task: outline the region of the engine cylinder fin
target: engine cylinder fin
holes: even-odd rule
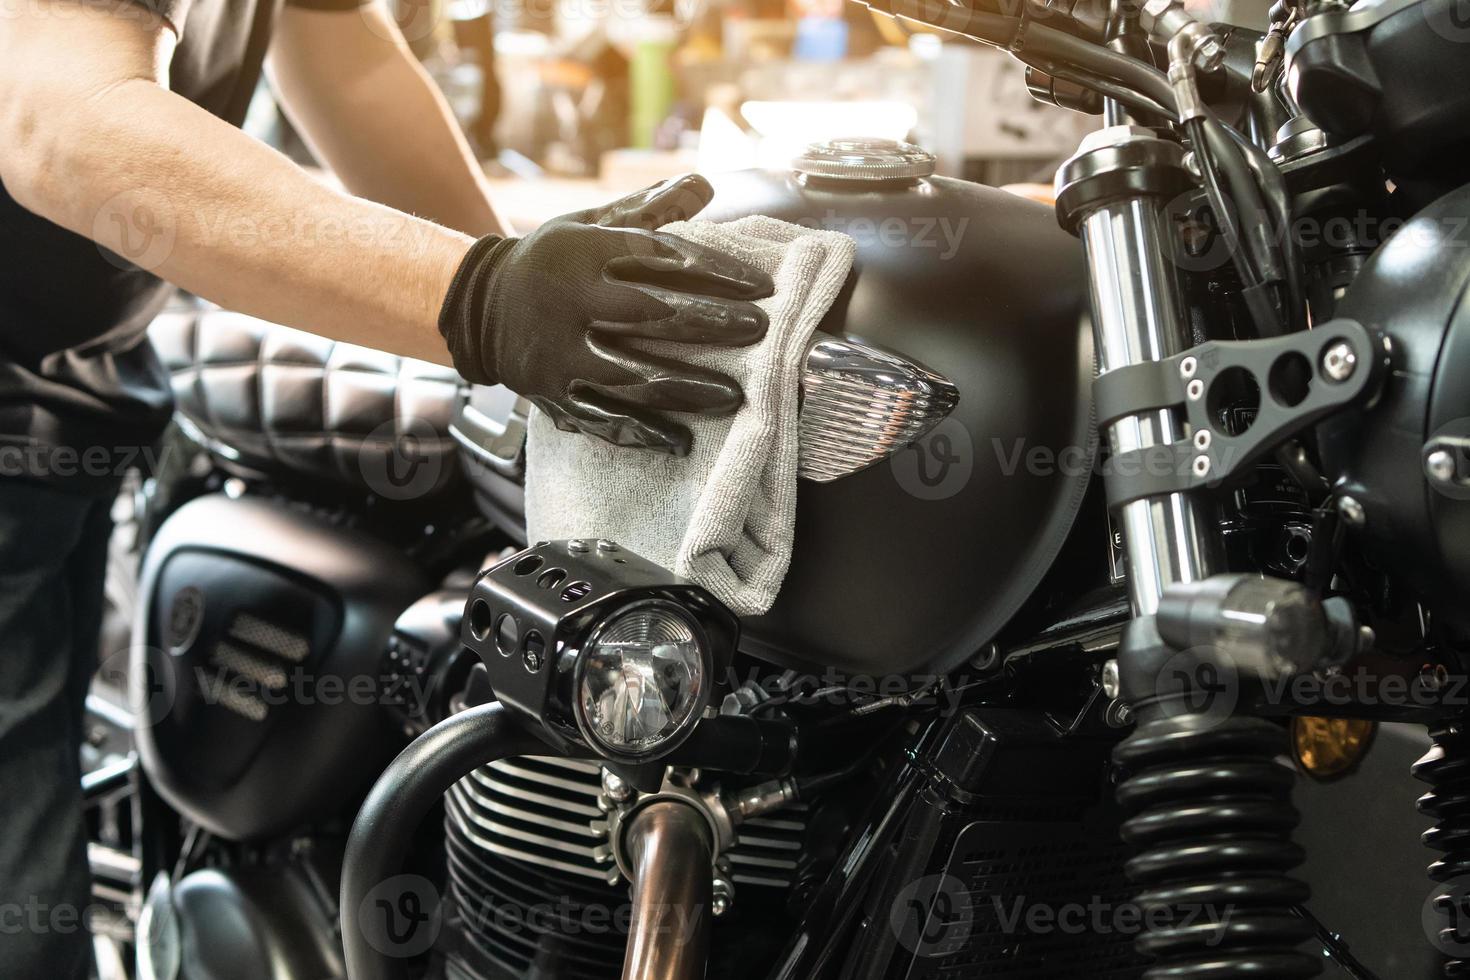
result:
[[[613,884],[616,871],[608,855],[604,812],[595,804],[601,791],[601,769],[595,762],[524,756],[481,767],[456,783],[444,798],[449,900],[454,925],[440,942],[450,966],[449,976],[477,980],[546,975],[576,980],[617,976],[626,936],[612,926],[617,911],[628,903],[626,884]],[[806,806],[798,803],[776,814],[752,818],[740,827],[735,844],[727,853],[730,877],[738,887],[780,892],[789,887],[798,874],[806,827]]]

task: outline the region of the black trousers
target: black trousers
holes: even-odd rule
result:
[[[0,477],[0,974],[15,980],[86,980],[92,946],[86,927],[91,896],[80,782],[79,756],[86,692],[97,664],[111,500],[68,493],[46,486]]]

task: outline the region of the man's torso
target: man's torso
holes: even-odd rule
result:
[[[113,253],[20,207],[0,184],[0,478],[15,476],[75,486],[106,485],[119,459],[134,458],[159,435],[173,407],[168,377],[146,339],[146,328],[167,299],[172,288],[145,270],[170,243],[168,187],[151,185],[144,172],[98,220],[126,221],[124,254]],[[279,0],[163,0],[161,11],[183,29],[170,68],[170,89],[235,126],[241,124],[256,85]]]

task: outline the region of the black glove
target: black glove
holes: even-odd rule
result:
[[[723,253],[656,231],[664,223],[691,218],[708,203],[714,192],[706,179],[691,174],[653,187],[603,207],[556,218],[523,239],[481,238],[465,256],[444,301],[438,325],[460,374],[475,384],[501,383],[531,400],[562,430],[593,434],[613,443],[686,455],[692,442],[689,429],[659,414],[665,411],[728,415],[739,407],[744,397],[737,383],[721,373],[632,349],[625,337],[732,346],[750,345],[765,336],[767,317],[750,301],[772,294],[771,277]]]

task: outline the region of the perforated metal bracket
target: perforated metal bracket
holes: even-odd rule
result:
[[[1388,358],[1382,336],[1352,320],[1338,318],[1304,332],[1257,340],[1208,342],[1164,360],[1119,368],[1096,378],[1093,390],[1096,415],[1101,430],[1124,418],[1166,408],[1180,410],[1190,429],[1190,439],[1116,454],[1104,466],[1105,486],[1111,508],[1152,496],[1218,486],[1235,477],[1287,439],[1335,411],[1370,400],[1387,371]],[[1220,427],[1220,404],[1225,394],[1248,379],[1259,394],[1259,407],[1248,429],[1233,435]]]

